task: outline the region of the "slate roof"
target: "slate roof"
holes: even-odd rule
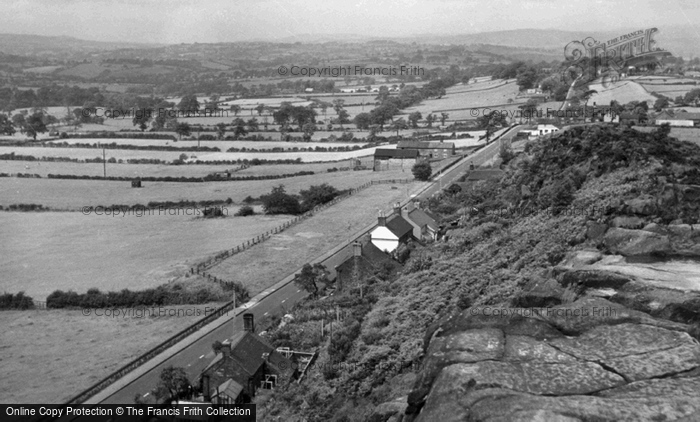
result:
[[[440,228],[434,218],[430,217],[427,213],[417,207],[408,213],[409,218],[420,227],[428,226],[430,228],[436,231]]]
[[[658,118],[656,119],[665,120],[700,120],[700,113],[679,112],[669,117],[663,118],[656,117]]]
[[[403,140],[405,141],[399,141],[397,145],[397,149],[454,149],[455,145],[451,142],[427,141]]]
[[[420,155],[417,150],[403,149],[383,149],[377,148],[374,154],[374,158],[416,158]]]
[[[257,335],[248,331],[238,331],[230,340],[230,344],[224,344],[224,347],[230,347],[230,357],[225,356],[225,353],[219,353],[203,371],[202,374],[222,365],[227,365],[232,374],[232,379],[240,384],[246,384],[248,379],[258,372],[259,369],[265,364],[264,353],[268,353],[268,364],[279,372],[289,372],[293,367],[292,363],[287,358],[276,352],[274,347],[265,340]]]
[[[414,227],[401,216],[396,216],[390,220],[386,222],[386,227],[400,239],[406,235],[412,233]]]

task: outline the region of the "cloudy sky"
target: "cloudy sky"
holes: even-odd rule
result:
[[[0,32],[45,35],[64,35],[93,40],[159,43],[225,42],[230,41],[289,38],[302,34],[352,34],[382,36],[407,36],[423,34],[455,34],[526,28],[558,29],[588,31],[615,30],[621,28],[631,28],[697,25],[700,20],[700,0],[490,0],[174,0],[1,0],[3,12],[0,16]]]

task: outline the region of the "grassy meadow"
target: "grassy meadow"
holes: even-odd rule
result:
[[[229,218],[204,219],[186,215],[174,215],[156,210],[151,215],[84,215],[80,212],[31,213],[0,212],[0,236],[3,240],[0,250],[0,265],[4,275],[0,284],[0,290],[13,293],[24,291],[35,299],[41,300],[57,289],[84,292],[94,287],[104,291],[127,289],[136,290],[155,287],[184,274],[191,264],[208,256],[238,245],[245,241],[277,226],[288,220],[290,216],[267,216],[233,217],[236,207],[229,207]]]
[[[0,178],[0,205],[7,206],[12,204],[29,203],[40,204],[55,210],[79,210],[85,206],[108,206],[114,204],[126,205],[145,204],[152,201],[196,201],[232,199],[233,203],[240,204],[246,196],[258,197],[271,191],[273,187],[283,184],[288,193],[296,193],[313,185],[327,183],[341,190],[356,187],[372,180],[385,179],[413,179],[409,167],[403,171],[399,170],[376,172],[369,170],[347,172],[349,171],[318,174],[283,179],[243,181],[193,183],[169,182],[143,182],[143,188],[132,188],[129,181],[78,180],[23,178]],[[301,165],[298,171],[304,169]]]

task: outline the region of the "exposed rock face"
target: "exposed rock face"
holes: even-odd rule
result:
[[[540,310],[470,308],[431,327],[426,338],[424,366],[409,397],[405,421],[559,421],[688,420],[700,414],[700,343],[687,333],[691,327],[650,316],[603,299],[587,297],[573,303]]]
[[[617,253],[626,256],[650,255],[657,254],[664,254],[671,251],[671,245],[668,237],[653,232],[642,230],[633,230],[618,228],[612,228],[605,233],[604,240],[605,246],[613,253]]]

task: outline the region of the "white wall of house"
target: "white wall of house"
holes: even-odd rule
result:
[[[391,232],[387,227],[381,226],[373,230],[370,235],[372,244],[381,250],[390,253],[397,249],[399,245],[399,241],[398,237]]]

